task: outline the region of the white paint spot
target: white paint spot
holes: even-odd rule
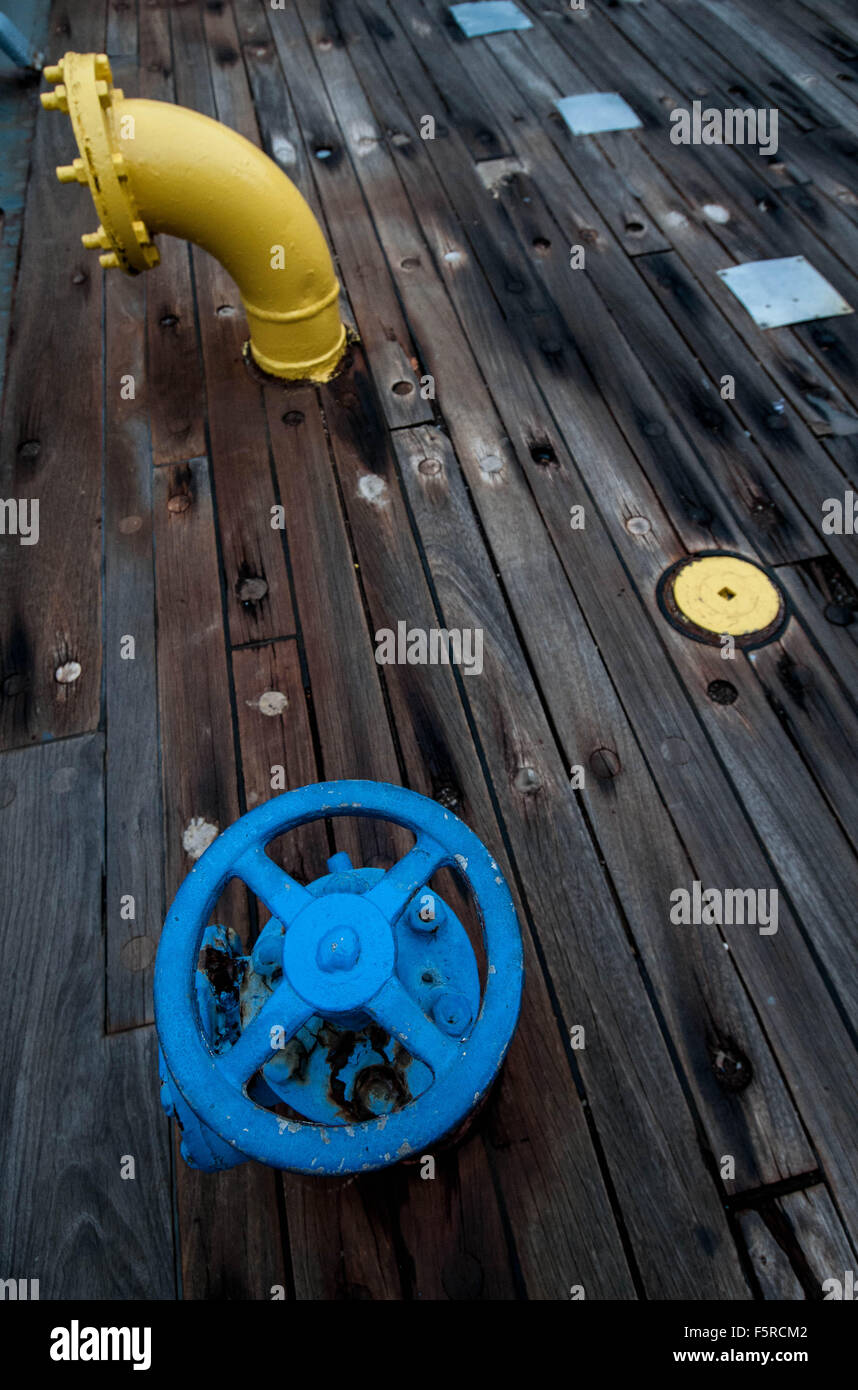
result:
[[[55,678],[57,682],[63,684],[72,683],[80,677],[82,669],[80,664],[76,661],[68,661],[57,668],[55,672]]]
[[[216,839],[219,832],[216,824],[209,823],[203,817],[192,817],[185,828],[182,837],[182,844],[185,851],[192,860],[198,860],[211,843]]]
[[[444,261],[451,264],[456,264],[462,259],[461,252],[457,250],[451,250],[443,254]]]
[[[297,161],[297,153],[294,144],[283,135],[273,137],[272,150],[275,159],[281,166],[293,166]]]
[[[666,214],[664,221],[666,225],[671,228],[678,228],[685,227],[688,221],[687,217],[682,213],[678,211],[671,211]]]
[[[359,156],[363,156],[371,152],[374,147],[380,143],[380,138],[376,130],[360,122],[350,123],[349,132],[349,142]]]
[[[265,691],[259,697],[256,706],[262,714],[271,717],[282,714],[288,706],[289,702],[288,697],[280,691]]]
[[[527,174],[528,168],[524,161],[513,156],[481,161],[476,165],[478,174],[485,187],[495,198],[499,197],[504,186],[517,174]]]
[[[714,222],[721,224],[726,224],[730,219],[730,215],[727,209],[719,204],[705,204],[702,210],[705,216]]]
[[[49,781],[50,790],[56,793],[64,793],[72,789],[77,780],[77,769],[71,766],[55,770]],[[1,801],[0,804],[8,804]]]
[[[460,854],[456,854],[455,859],[462,872],[466,872],[468,867],[468,859]]]
[[[380,507],[388,505],[387,490],[387,485],[384,479],[375,474],[368,473],[361,476],[358,486],[358,494],[363,500]]]

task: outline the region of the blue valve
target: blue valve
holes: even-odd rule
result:
[[[275,1167],[331,1177],[380,1168],[425,1151],[458,1128],[486,1093],[499,1069],[517,1024],[523,979],[522,943],[512,898],[496,862],[474,833],[441,805],[414,792],[378,782],[342,781],[295,789],[249,812],[214,840],[182,884],[167,916],[158,952],[155,977],[155,1015],[160,1045],[161,1101],[182,1129],[181,1155],[193,1167],[212,1172],[253,1159]],[[320,817],[379,817],[409,829],[417,838],[408,853],[390,869],[355,868],[343,851],[330,856],[327,874],[305,887],[279,867],[265,851],[269,840]],[[227,881],[241,879],[273,914],[248,955],[232,929],[206,925]],[[448,903],[426,885],[445,866],[457,868],[475,897],[482,924],[487,970],[482,991],[477,960],[465,929]]]

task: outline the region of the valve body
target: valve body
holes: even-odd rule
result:
[[[410,791],[375,783],[343,782],[298,789],[254,809],[223,833],[205,852],[176,895],[159,947],[155,985],[162,1105],[182,1128],[182,1155],[190,1165],[211,1172],[254,1158],[276,1167],[340,1176],[398,1162],[457,1132],[492,1085],[517,1022],[523,975],[521,939],[509,890],[488,850],[449,811]],[[328,873],[304,887],[278,867],[264,848],[273,835],[312,818],[378,814],[416,831],[414,848],[391,869],[355,868],[343,851],[328,859]],[[229,926],[206,924],[225,883],[234,876],[244,881],[273,913],[249,950]],[[473,892],[482,922],[487,961],[483,979],[469,934],[450,905],[428,883],[438,868],[457,867]]]

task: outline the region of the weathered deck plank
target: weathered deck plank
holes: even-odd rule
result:
[[[294,630],[294,615],[279,531],[271,526],[271,508],[276,502],[270,471],[267,467],[268,445],[258,389],[254,390],[242,361],[242,347],[247,335],[246,321],[235,285],[223,267],[205,251],[195,246],[192,252],[196,305],[202,349],[213,488],[217,496],[218,525],[227,600],[229,638],[234,645],[290,635]],[[176,100],[211,117],[219,117],[257,144],[256,121],[244,85],[238,87],[224,78],[220,85],[220,99],[230,107],[219,113],[207,63],[198,61],[201,53],[209,54],[203,24],[204,10],[188,5],[172,11]],[[211,50],[212,64],[228,74],[234,63],[227,55],[236,49],[221,44]]]
[[[0,583],[4,597],[0,615],[0,746],[6,748],[93,730],[99,726],[101,687],[101,592],[100,575],[102,272],[80,245],[80,234],[92,228],[93,210],[71,190],[58,186],[53,169],[67,162],[73,140],[64,117],[38,109],[21,243],[18,284],[27,290],[15,299],[0,447],[0,492],[4,499],[39,501],[38,543],[21,545],[22,536],[4,535],[0,557]],[[70,17],[59,3],[51,13],[51,40],[87,50],[103,48],[106,9],[102,3],[81,3]],[[57,381],[70,386],[58,410]],[[49,358],[50,372],[39,368]],[[50,304],[50,314],[37,309]]]
[[[158,617],[158,669],[161,728],[166,892],[169,901],[214,830],[226,828],[239,814],[238,783],[212,503],[206,459],[195,459],[186,464],[155,469],[153,489]],[[179,1220],[184,1294],[191,1298],[268,1298],[270,1287],[287,1283],[280,1237],[274,1175],[251,1163],[217,1175],[201,1174],[177,1159]],[[249,929],[247,894],[234,880],[221,896],[215,911],[247,941]]]
[[[858,134],[858,108],[843,91],[842,86],[824,74],[814,59],[808,56],[806,44],[800,40],[797,44],[760,26],[758,14],[751,16],[744,7],[727,0],[697,0],[697,4],[710,11],[742,44],[755,51],[764,46],[768,60],[783,76],[798,85],[806,84],[808,77],[812,79],[815,100],[828,114],[830,123],[835,123],[854,134]]]
[[[34,75],[17,69],[10,58],[0,53],[0,128],[4,149],[0,172],[0,404],[2,400],[11,312],[14,295],[30,157],[35,121],[39,106]],[[37,0],[33,3],[18,0],[13,6],[7,3],[5,13],[35,43],[41,46],[47,36],[49,0]]]
[[[629,12],[631,7],[610,5],[606,0],[593,0],[593,6],[615,29],[620,31],[664,74],[668,90],[679,84],[691,96],[725,107],[734,103],[759,109],[778,108],[780,125],[808,131],[829,123],[828,115],[813,99],[813,86],[790,81],[770,62],[766,54],[738,40],[714,15],[699,5],[672,5],[662,0],[649,0],[639,13]]]
[[[0,756],[0,827],[4,848],[0,893],[4,907],[0,943],[3,960],[15,963],[14,988],[9,991],[2,1040],[0,1183],[4,1196],[4,1219],[0,1225],[0,1267],[13,1278],[38,1279],[41,1299],[153,1299],[174,1297],[169,1146],[153,1078],[157,1073],[155,1031],[146,1027],[106,1039],[103,1034],[103,960],[101,899],[104,741],[98,733]],[[73,911],[61,884],[74,884]]]
[[[113,278],[106,285],[105,322],[105,390],[104,583],[111,600],[106,606],[104,636],[106,747],[106,870],[107,1028],[111,1032],[151,1022],[154,956],[164,909],[162,855],[151,850],[161,839],[161,813],[157,697],[151,465],[145,355],[145,299],[141,279]]]
[[[837,32],[854,43],[858,43],[858,18],[851,15],[840,0],[802,0],[804,7],[826,21]]]
[[[854,1261],[850,1244],[825,1187],[813,1186],[803,1191],[792,1193],[739,1213],[738,1219],[764,1299],[817,1300],[837,1298],[836,1290],[826,1285],[826,1281],[837,1281],[842,1289]]]
[[[152,455],[154,464],[177,463],[206,453],[206,415],[198,334],[191,277],[190,246],[173,238],[161,238],[159,274],[146,279],[147,372],[146,387],[151,405],[150,418]],[[175,101],[170,14],[171,4],[143,4],[139,14],[139,88],[141,96],[154,100]],[[170,401],[168,410],[156,408],[155,402]]]

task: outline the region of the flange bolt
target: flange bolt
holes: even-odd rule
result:
[[[423,891],[412,902],[408,911],[408,921],[412,929],[426,933],[433,933],[446,919],[446,910],[442,901],[436,895],[429,892]]]
[[[470,1004],[462,993],[453,991],[441,991],[434,1001],[432,1011],[434,1021],[442,1031],[453,1037],[461,1037],[470,1023],[472,1016]]]

